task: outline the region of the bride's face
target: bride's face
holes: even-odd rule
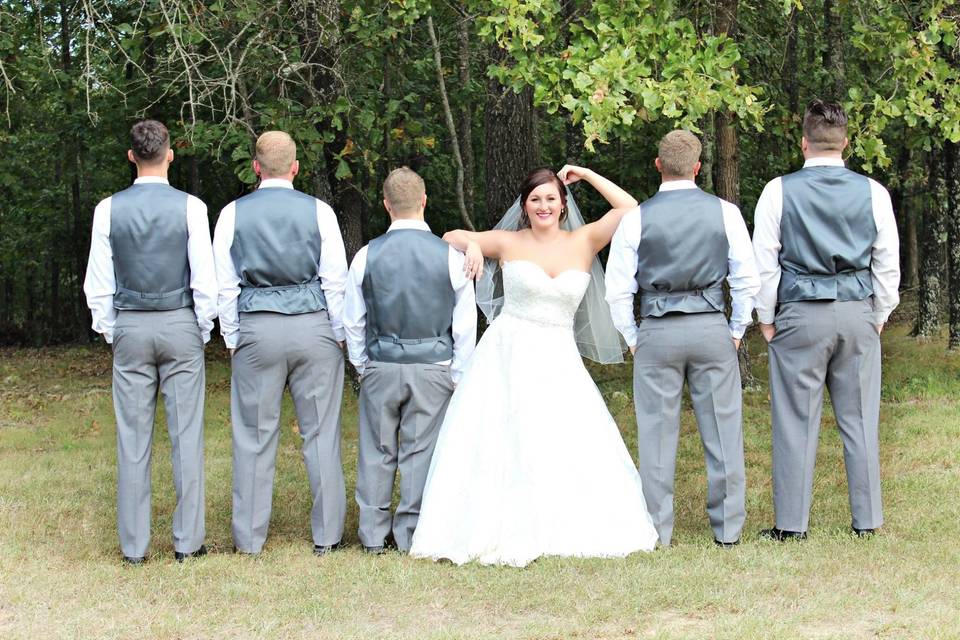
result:
[[[535,188],[528,196],[524,204],[524,208],[530,222],[531,228],[546,228],[558,225],[563,206],[563,201],[556,185],[551,181]]]

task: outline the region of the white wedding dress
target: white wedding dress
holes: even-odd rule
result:
[[[646,509],[640,477],[599,391],[583,365],[573,334],[574,316],[591,278],[588,273],[570,269],[551,279],[536,263],[520,260],[503,264],[504,307],[482,338],[450,402],[437,442],[426,483],[419,521],[412,543],[411,555],[452,561],[523,566],[541,556],[621,557],[636,551],[653,549],[658,536]]]

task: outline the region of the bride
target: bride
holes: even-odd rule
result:
[[[557,175],[547,168],[534,171],[521,184],[521,197],[495,231],[477,233],[458,230],[447,233],[443,239],[467,254],[467,273],[480,278],[484,256],[491,259],[478,285],[478,303],[492,320],[449,404],[430,466],[410,555],[463,563],[474,560],[486,564],[525,565],[543,555],[594,557],[615,557],[653,548],[658,537],[646,509],[640,477],[603,399],[583,365],[580,353],[604,362],[622,361],[622,348],[602,296],[602,271],[595,256],[610,240],[622,216],[638,202],[612,182],[587,169],[566,165]],[[582,179],[592,185],[614,208],[602,218],[585,226],[565,186]],[[493,293],[498,276],[502,276],[502,300]]]

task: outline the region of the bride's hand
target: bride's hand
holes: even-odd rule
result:
[[[481,277],[483,271],[484,257],[477,242],[470,242],[467,247],[465,254],[464,273],[468,279],[477,280]]]
[[[558,173],[557,175],[565,185],[572,184],[582,179],[586,179],[591,170],[586,168],[573,165],[564,165]]]

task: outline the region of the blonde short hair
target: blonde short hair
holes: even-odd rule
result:
[[[702,148],[699,139],[690,132],[685,130],[675,130],[666,134],[659,143],[658,155],[660,160],[662,173],[672,177],[684,177],[692,175],[696,164],[699,160]]]
[[[288,173],[296,158],[296,145],[292,138],[287,133],[280,131],[270,131],[263,133],[256,141],[255,159],[260,163],[262,178],[282,176]]]
[[[395,214],[414,213],[419,210],[425,194],[425,185],[423,179],[410,168],[403,166],[390,172],[384,181],[383,186],[384,198],[389,204]]]

